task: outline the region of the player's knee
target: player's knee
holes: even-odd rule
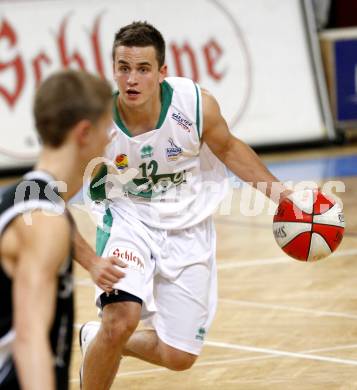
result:
[[[114,346],[126,342],[131,335],[135,330],[138,324],[140,317],[140,310],[127,310],[121,306],[116,307],[114,306],[120,304],[114,304],[112,305],[108,305],[103,312],[102,327],[103,332],[106,339],[109,344]]]
[[[181,351],[177,351],[173,352],[171,350],[171,352],[167,354],[165,361],[165,366],[169,369],[175,371],[182,371],[190,369],[193,365],[197,358],[197,356],[192,354]]]
[[[128,340],[131,335],[135,330],[139,322],[131,318],[123,318],[116,321],[112,320],[103,322],[103,328],[104,336],[106,339],[108,344],[113,345],[113,346]]]

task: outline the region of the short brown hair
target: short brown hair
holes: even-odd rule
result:
[[[165,62],[165,41],[161,33],[153,26],[145,21],[145,22],[137,21],[123,27],[115,34],[112,51],[112,57],[114,62],[115,58],[115,51],[118,46],[123,46],[132,47],[134,46],[141,47],[154,46],[156,53],[156,57],[160,68]]]
[[[56,147],[62,145],[70,129],[83,119],[87,119],[95,123],[105,112],[108,108],[112,97],[112,93],[111,88],[108,82],[84,71],[68,70],[63,70],[55,73],[49,77],[41,84],[36,93],[34,103],[34,115],[36,128],[44,144]]]

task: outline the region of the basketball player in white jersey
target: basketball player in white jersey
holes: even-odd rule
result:
[[[126,276],[110,287],[97,282],[96,299],[102,318],[100,326],[90,322],[81,329],[80,343],[85,354],[82,369],[83,389],[109,389],[113,381],[122,355],[130,355],[173,370],[184,370],[190,368],[199,354],[216,310],[216,268],[215,261],[216,239],[211,215],[225,195],[227,184],[226,167],[244,180],[256,186],[260,182],[267,182],[267,195],[275,201],[288,192],[278,183],[275,187],[278,191],[272,192],[273,184],[279,181],[267,169],[251,148],[233,136],[230,132],[214,97],[191,80],[184,78],[168,77],[165,62],[165,42],[159,31],[148,23],[135,22],[120,29],[115,36],[113,47],[113,69],[118,91],[113,97],[113,117],[112,140],[106,156],[123,179],[113,181],[105,165],[90,187],[92,199],[96,200],[96,211],[103,214],[103,223],[97,234],[97,255],[109,256],[116,255],[129,266],[124,270]],[[77,244],[77,259],[81,264],[89,263],[97,256],[78,239]],[[152,330],[135,331],[139,321],[144,318]]]
[[[52,75],[41,84],[36,94],[34,108],[35,124],[43,143],[43,148],[34,170],[28,173],[18,182],[4,190],[0,203],[0,387],[4,390],[40,390],[67,390],[73,330],[73,296],[71,239],[72,221],[66,211],[64,202],[74,195],[82,185],[85,167],[92,158],[103,152],[108,140],[108,127],[111,123],[111,87],[107,82],[83,72],[73,71],[63,71]]]

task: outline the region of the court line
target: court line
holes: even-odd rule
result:
[[[309,350],[307,351],[303,351],[303,353],[309,353],[324,352],[328,352],[340,350],[353,349],[357,349],[357,344],[350,344],[348,345],[344,345],[332,347],[327,347],[316,349]]]
[[[263,303],[250,301],[227,299],[223,298],[219,298],[219,302],[234,304],[242,306],[254,307],[258,308],[269,309],[283,310],[297,312],[313,314],[317,316],[322,316],[337,317],[351,319],[357,319],[357,315],[348,313],[338,312],[324,311],[312,309],[299,308],[295,307],[280,305],[275,304]]]
[[[252,267],[257,266],[277,264],[281,263],[292,264],[297,264],[297,262],[291,259],[287,256],[281,256],[283,257],[264,258],[260,259],[242,260],[232,261],[220,260],[217,262],[217,266],[218,270],[222,270],[238,268]],[[353,256],[357,255],[357,249],[350,249],[348,250],[339,251],[332,254],[331,257]],[[82,286],[94,286],[94,284],[90,278],[74,278],[75,285]]]
[[[209,346],[254,352],[264,353],[266,356],[257,356],[244,358],[220,360],[205,362],[198,362],[192,368],[221,364],[234,363],[271,358],[284,357],[288,357],[328,362],[333,363],[357,366],[357,360],[343,359],[310,354],[316,352],[326,352],[340,349],[355,348],[357,345],[346,346],[318,349],[305,352],[293,352],[262,348],[238,345],[213,341],[208,341],[204,344]],[[357,319],[357,315],[343,313],[319,311],[310,309],[294,308],[286,306],[264,304],[255,302],[239,301],[224,299],[220,299],[220,301],[244,305],[248,305],[252,306],[270,308],[308,313],[318,315],[340,317],[352,319]],[[225,269],[240,268],[252,266],[266,265],[291,262],[288,256],[262,259],[237,261],[237,262],[230,262],[218,264],[218,269]],[[144,370],[134,371],[118,374],[116,377],[131,376],[169,371],[165,368],[154,368]],[[352,249],[350,250],[340,251],[332,255],[333,257],[352,256],[357,254],[357,250]],[[83,279],[77,277],[75,281],[76,285],[92,286],[93,282],[89,278]],[[71,379],[70,382],[74,383],[78,383],[80,379]],[[79,328],[81,324],[76,324],[75,327]]]
[[[207,346],[238,350],[247,350],[248,347],[250,352],[261,352],[266,353],[262,356],[256,356],[241,358],[216,360],[203,362],[197,362],[191,369],[195,368],[222,364],[237,363],[242,363],[250,361],[262,360],[282,357],[283,356],[302,358],[309,360],[315,360],[341,364],[353,365],[353,366],[357,365],[357,360],[341,359],[330,357],[315,355],[311,355],[312,353],[321,352],[327,352],[346,349],[357,348],[357,344],[320,348],[295,353],[291,352],[244,346],[244,349],[242,349],[243,346],[230,343],[226,343],[211,341],[206,341],[204,346]],[[160,367],[156,367],[156,368],[132,371],[117,374],[116,377],[134,376],[153,373],[168,372],[168,369]],[[80,379],[76,378],[71,378],[70,383],[78,383]],[[76,327],[80,327],[80,324],[76,324]]]
[[[241,227],[246,227],[250,229],[265,229],[267,230],[272,229],[272,222],[268,223],[261,223],[253,222],[255,223],[241,221],[236,218],[232,217],[215,217],[214,220],[215,224],[228,225],[226,226],[231,225]],[[357,237],[357,232],[353,231],[345,231],[344,234],[345,237]]]
[[[237,268],[253,267],[254,266],[267,265],[283,263],[291,263],[291,259],[290,259],[286,256],[282,256],[284,257],[278,257],[258,259],[229,261],[219,260],[217,263],[217,269],[219,270],[223,270]]]
[[[281,256],[283,257],[278,257],[257,259],[245,260],[229,261],[221,260],[217,262],[217,266],[218,270],[223,270],[237,268],[242,268],[255,266],[268,265],[283,263],[297,264],[296,260],[293,260],[287,256]],[[357,249],[349,249],[347,250],[342,250],[334,253],[329,257],[333,258],[345,256],[353,256],[357,255]]]
[[[262,353],[270,355],[274,355],[278,357],[288,357],[309,360],[314,360],[341,364],[357,366],[357,360],[343,359],[337,358],[318,355],[314,355],[310,353],[294,352],[279,350],[267,348],[255,347],[243,345],[232,344],[228,343],[212,341],[208,341],[207,345],[243,351],[252,352]]]

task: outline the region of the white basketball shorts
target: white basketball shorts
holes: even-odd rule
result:
[[[105,257],[115,255],[127,263],[128,267],[120,269],[126,274],[113,288],[127,292],[138,297],[143,300],[142,318],[154,328],[162,341],[171,347],[197,355],[201,352],[204,339],[215,314],[217,302],[217,282],[215,253],[216,249],[216,238],[214,226],[211,217],[188,229],[176,230],[163,230],[152,228],[122,211],[117,212],[109,207],[104,218],[104,231],[98,228],[97,237],[97,254]],[[104,291],[96,287],[96,304],[100,307],[99,297]]]

